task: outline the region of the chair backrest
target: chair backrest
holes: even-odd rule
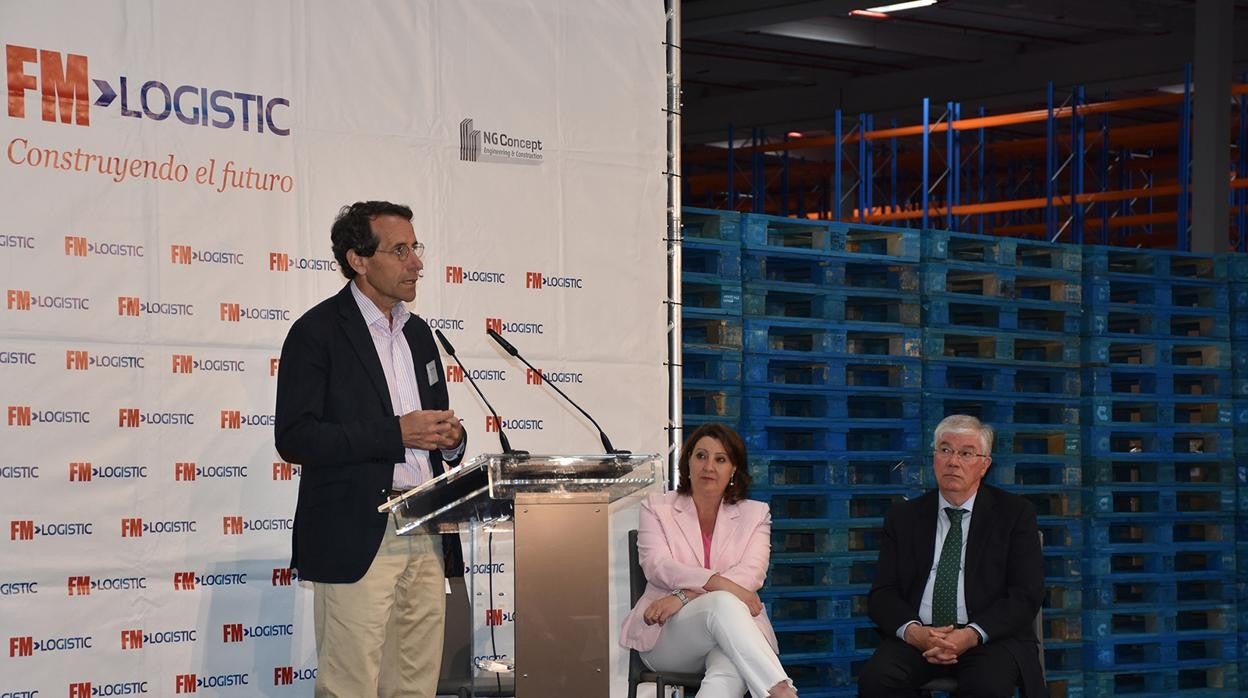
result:
[[[630,607],[635,605],[644,593],[647,582],[639,561],[639,554],[637,546],[638,532],[635,528],[628,532],[629,569],[630,589]]]

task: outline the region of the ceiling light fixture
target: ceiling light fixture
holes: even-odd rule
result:
[[[849,12],[851,16],[865,17],[866,18],[881,20],[885,20],[890,18],[889,14],[859,9],[856,9]]]
[[[912,0],[908,1],[867,8],[867,12],[887,13],[900,11],[935,5],[938,0]]]

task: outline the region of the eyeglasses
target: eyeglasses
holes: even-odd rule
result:
[[[960,461],[969,461],[975,458],[989,457],[987,454],[982,454],[967,450],[961,451],[955,451],[947,447],[940,447],[935,450],[935,454],[948,459],[952,459]]]
[[[418,258],[422,258],[425,250],[425,244],[418,242],[414,245],[401,244],[390,250],[377,250],[393,254],[400,262],[405,261],[413,252]]]

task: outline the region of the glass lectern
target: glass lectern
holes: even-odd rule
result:
[[[389,511],[400,535],[418,528],[439,532],[455,532],[471,523],[514,518],[514,576],[517,619],[515,627],[515,685],[517,698],[531,698],[564,695],[609,696],[610,673],[609,655],[619,629],[609,627],[608,504],[657,482],[661,461],[659,455],[540,455],[484,454],[384,504],[378,511]]]

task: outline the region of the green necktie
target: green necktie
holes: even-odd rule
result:
[[[948,507],[943,510],[947,513],[951,525],[944,541],[937,567],[932,599],[932,625],[939,627],[954,625],[957,621],[957,597],[958,581],[961,564],[961,552],[963,535],[961,522],[966,510],[957,508]]]

